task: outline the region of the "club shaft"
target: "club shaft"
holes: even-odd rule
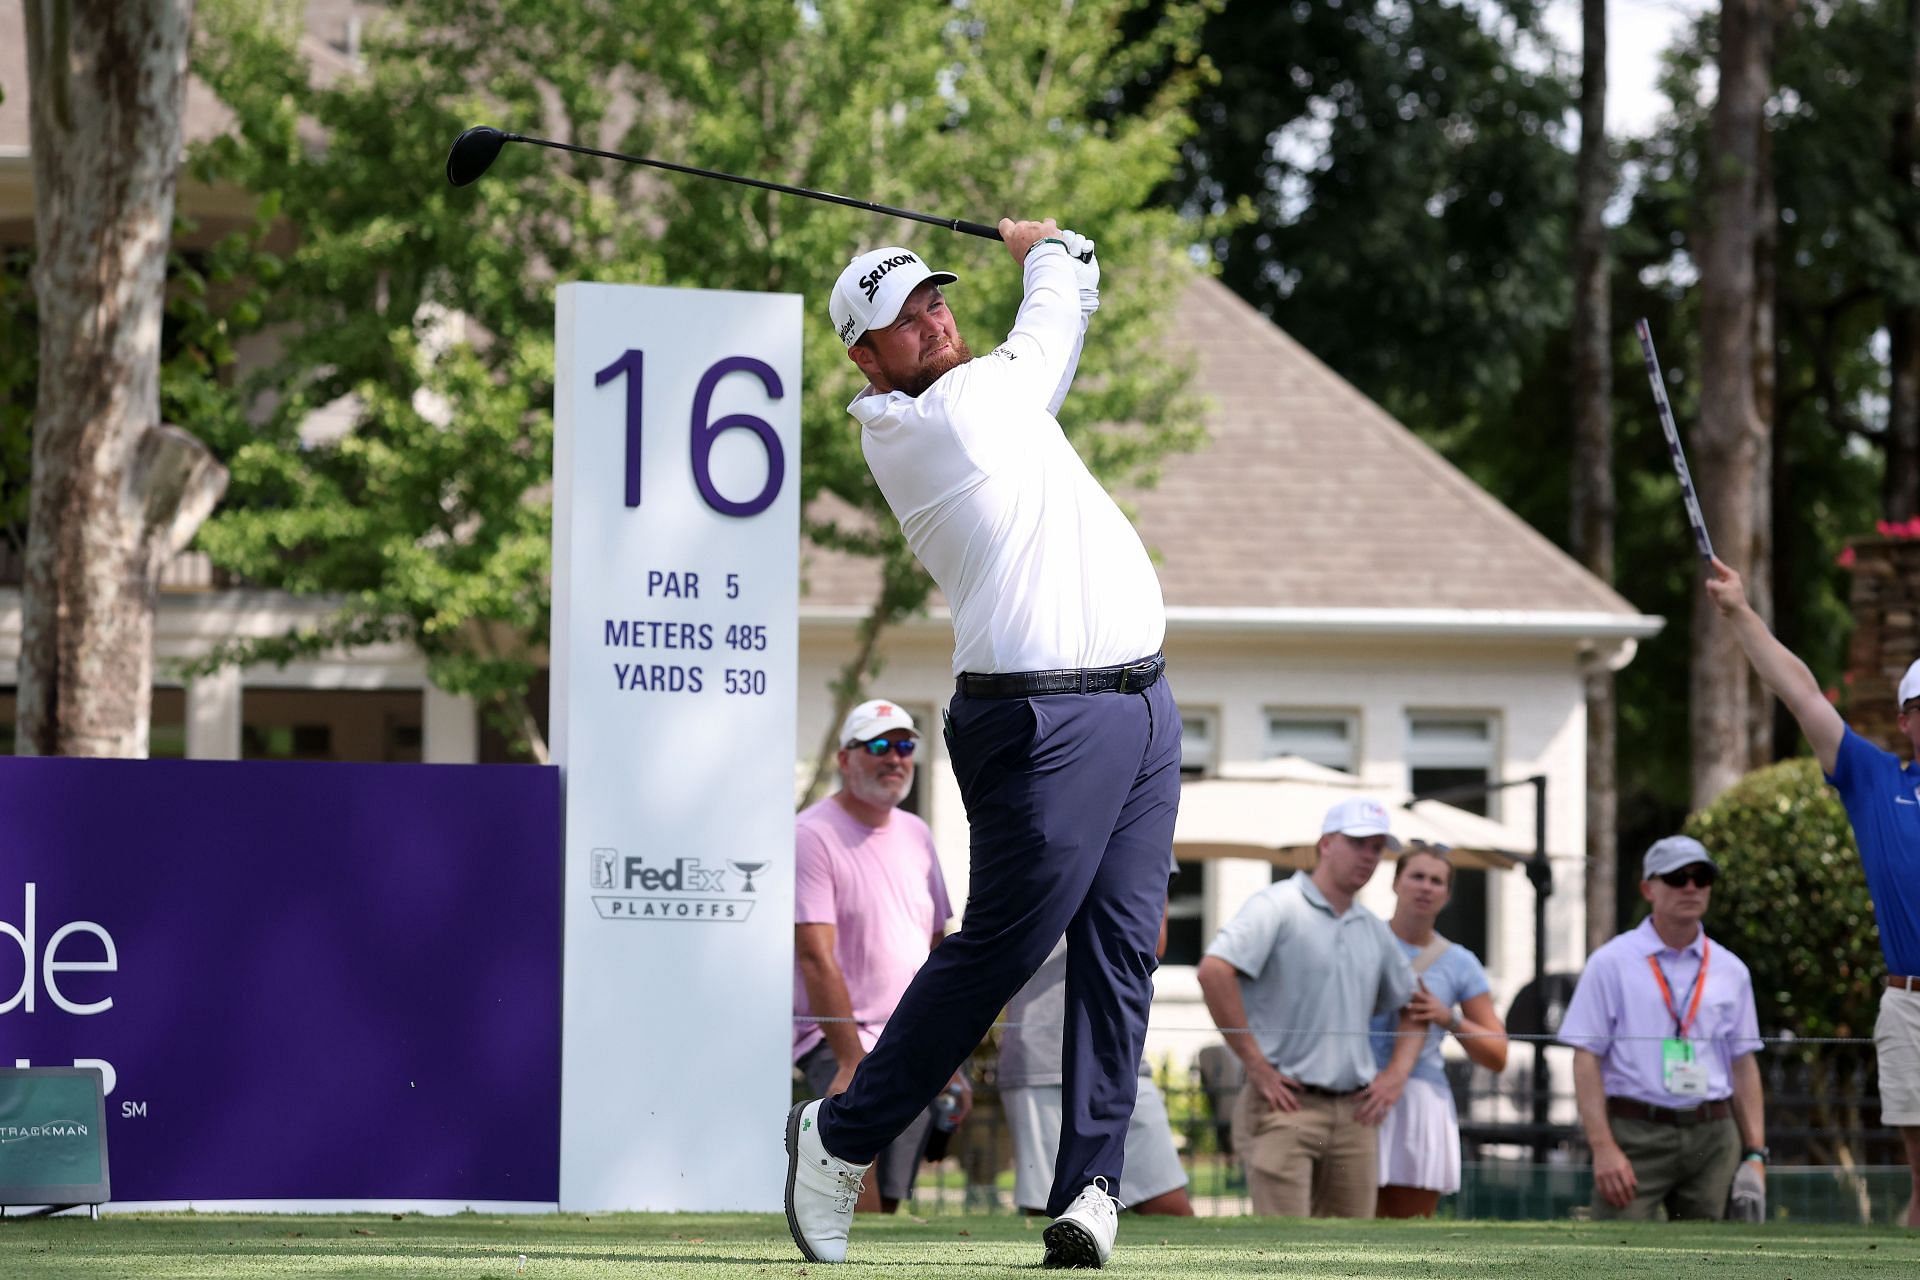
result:
[[[1702,559],[1708,561],[1714,559],[1714,553],[1664,385],[1648,322],[1642,317],[1635,325],[1660,422],[1681,487],[1690,522]]]
[[[505,140],[658,168],[669,171],[719,180],[832,203],[942,227],[958,233],[996,240],[1003,238],[996,227],[961,219],[947,218],[835,194],[623,153],[614,152],[525,135],[505,133]]]

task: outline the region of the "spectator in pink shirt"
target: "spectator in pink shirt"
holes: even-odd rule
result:
[[[838,1021],[795,1022],[793,1058],[807,1080],[811,1096],[828,1097],[844,1092],[920,966],[942,938],[952,910],[928,827],[920,818],[896,808],[911,790],[919,735],[910,716],[892,702],[874,699],[851,710],[839,734],[840,790],[799,813],[796,823],[795,1012]],[[857,1208],[891,1213],[909,1196],[934,1118],[931,1105],[878,1158],[877,1178],[868,1180]],[[961,1091],[956,1123],[971,1109],[971,1090],[963,1075],[953,1079]]]

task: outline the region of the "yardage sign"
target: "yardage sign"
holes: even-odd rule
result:
[[[564,1209],[773,1210],[780,1203],[785,1160],[777,1136],[789,1094],[802,300],[797,296],[572,283],[559,289],[556,367],[552,739],[566,794],[565,953],[560,1202]]]

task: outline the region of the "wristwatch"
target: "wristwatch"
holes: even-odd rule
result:
[[[1765,1164],[1771,1155],[1769,1148],[1764,1146],[1745,1148],[1742,1155],[1743,1160],[1753,1160]]]

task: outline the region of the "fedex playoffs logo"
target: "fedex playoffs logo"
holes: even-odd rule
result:
[[[70,1015],[87,1016],[104,1013],[114,1006],[110,994],[89,1000],[78,996],[99,994],[96,988],[83,981],[77,994],[68,974],[117,972],[117,948],[108,930],[96,923],[80,919],[56,927],[40,944],[36,882],[27,882],[24,887],[24,908],[18,926],[0,915],[0,1015],[37,1012],[42,991],[53,1008]],[[97,1067],[103,1072],[103,1093],[112,1094],[117,1075],[109,1062],[91,1058],[73,1060],[76,1067]],[[17,986],[8,986],[11,953],[16,947],[21,958],[21,976]],[[11,1065],[22,1068],[32,1065],[29,1059],[15,1058]]]
[[[601,847],[590,850],[589,875],[596,911],[604,920],[740,922],[748,919],[755,901],[755,876],[764,874],[768,862],[728,859],[724,866],[710,866],[695,858],[678,857],[668,861],[637,855],[622,855],[618,849]],[[729,874],[741,877],[736,885],[730,882]]]

